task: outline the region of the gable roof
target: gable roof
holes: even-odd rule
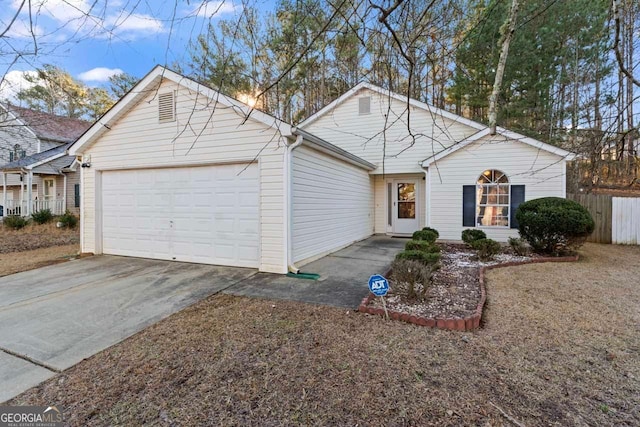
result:
[[[303,128],[309,125],[336,108],[350,98],[354,96],[363,89],[367,89],[381,95],[390,97],[406,104],[407,100],[406,95],[402,95],[366,82],[361,82],[345,93],[299,124],[298,127]],[[475,129],[481,130],[487,127],[482,124],[447,111],[409,97],[409,105],[443,117],[456,122],[461,123]]]
[[[82,153],[84,148],[88,146],[108,130],[118,120],[130,111],[143,98],[156,90],[163,79],[169,80],[190,89],[233,109],[237,113],[246,117],[250,120],[256,121],[277,129],[285,136],[291,136],[291,126],[275,117],[249,106],[239,101],[221,93],[192,79],[161,66],[157,65],[83,134],[78,139],[69,149],[69,154],[74,155]]]
[[[89,128],[92,123],[84,120],[60,116],[16,106],[9,104],[2,107],[11,114],[33,132],[38,139],[64,143],[73,142]]]
[[[502,135],[508,140],[517,141],[531,146],[537,149],[549,152],[558,156],[562,157],[566,160],[573,160],[576,156],[575,154],[555,146],[543,142],[500,127],[496,127],[496,134]],[[422,161],[422,166],[427,167],[441,159],[448,156],[457,151],[490,134],[490,130],[488,127],[451,146]]]
[[[15,170],[32,169],[48,163],[52,161],[66,157],[70,158],[68,164],[63,164],[67,161],[56,162],[56,165],[60,164],[63,168],[68,166],[73,162],[74,158],[73,156],[67,156],[66,153],[67,149],[71,146],[71,142],[39,153],[37,153],[3,165],[0,168],[3,171]]]
[[[477,130],[478,132],[430,157],[422,161],[422,166],[427,167],[432,163],[451,154],[456,151],[490,134],[490,128],[485,125],[409,97],[409,104],[414,107],[418,108],[468,126]],[[397,100],[406,103],[408,98],[403,95],[384,89],[366,82],[361,82],[350,90],[302,122],[299,127],[304,128],[326,114],[330,112],[363,89],[367,89],[374,92]],[[575,158],[575,154],[560,148],[506,129],[498,126],[495,131],[509,140],[515,140],[529,145],[535,148],[540,149],[565,158],[567,160],[571,160]]]

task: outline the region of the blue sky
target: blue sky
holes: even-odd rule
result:
[[[5,30],[13,18],[17,17],[6,34],[0,41],[0,76],[6,77],[0,92],[0,98],[9,97],[23,84],[22,74],[48,63],[61,67],[90,86],[104,85],[109,76],[121,70],[141,78],[156,64],[170,64],[187,60],[187,46],[189,41],[206,30],[207,22],[215,23],[221,19],[233,19],[240,10],[241,5],[230,0],[31,0],[31,20],[28,7],[29,1],[15,0],[4,0],[10,7],[0,8],[0,32]],[[38,47],[38,55],[24,55],[24,58],[13,64],[16,51],[32,53],[34,45],[34,34]],[[257,7],[266,10],[274,8],[272,1],[258,1]]]

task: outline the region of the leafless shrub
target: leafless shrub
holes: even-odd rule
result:
[[[416,299],[421,301],[426,300],[427,292],[433,280],[433,273],[439,268],[439,264],[432,264],[426,265],[418,261],[402,259],[397,259],[392,264],[393,278],[395,283],[394,292],[398,294],[404,294],[409,299]]]

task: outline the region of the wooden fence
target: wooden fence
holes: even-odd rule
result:
[[[583,194],[567,193],[567,199],[576,201],[585,207],[591,214],[595,222],[595,230],[586,241],[598,243],[612,243],[612,196],[607,195]]]
[[[586,241],[601,243],[628,244],[640,244],[640,198],[624,197],[614,197],[607,195],[585,194],[578,194],[568,193],[567,198],[578,202],[588,209],[595,221],[595,229],[593,233]]]

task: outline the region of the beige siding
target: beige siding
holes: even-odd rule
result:
[[[462,185],[474,185],[481,173],[488,169],[499,169],[507,175],[512,185],[525,185],[525,200],[549,196],[564,197],[563,159],[546,151],[542,151],[523,143],[512,141],[507,142],[500,135],[492,138],[486,137],[442,159],[432,166],[430,176],[431,206],[430,210],[431,226],[439,231],[441,239],[461,240],[462,224]],[[517,229],[481,227],[489,238],[505,242],[509,236],[518,236]]]
[[[366,89],[362,90],[304,128],[306,130],[378,166],[373,174],[419,173],[423,171],[420,165],[421,161],[478,131],[461,123],[450,120],[412,106],[407,113],[407,104],[397,100]],[[358,109],[359,97],[371,96],[371,114],[360,115]],[[415,140],[408,136],[407,124],[410,123]],[[388,113],[389,119],[384,118]]]
[[[30,156],[38,152],[39,141],[34,135],[26,126],[9,114],[2,108],[0,108],[0,164],[4,164],[10,162],[10,152],[14,151],[14,147],[16,144],[20,146],[20,149],[25,151],[26,156]],[[45,150],[41,147],[40,151]]]
[[[302,145],[293,151],[292,172],[292,215],[293,227],[292,244],[294,262],[309,260],[334,251],[349,244],[363,239],[373,234],[373,197],[371,186],[371,177],[368,171]]]
[[[83,252],[99,252],[100,248],[96,241],[96,214],[94,207],[97,201],[95,188],[99,171],[117,169],[182,166],[223,163],[246,163],[258,158],[261,182],[261,270],[280,273],[286,272],[286,264],[283,237],[284,233],[283,164],[284,142],[277,131],[251,119],[246,121],[232,109],[219,104],[174,82],[164,81],[158,92],[176,91],[177,97],[176,109],[177,121],[159,124],[157,94],[153,92],[140,102],[105,133],[83,154],[85,159],[90,156],[92,168],[83,168],[82,196],[83,214]]]

